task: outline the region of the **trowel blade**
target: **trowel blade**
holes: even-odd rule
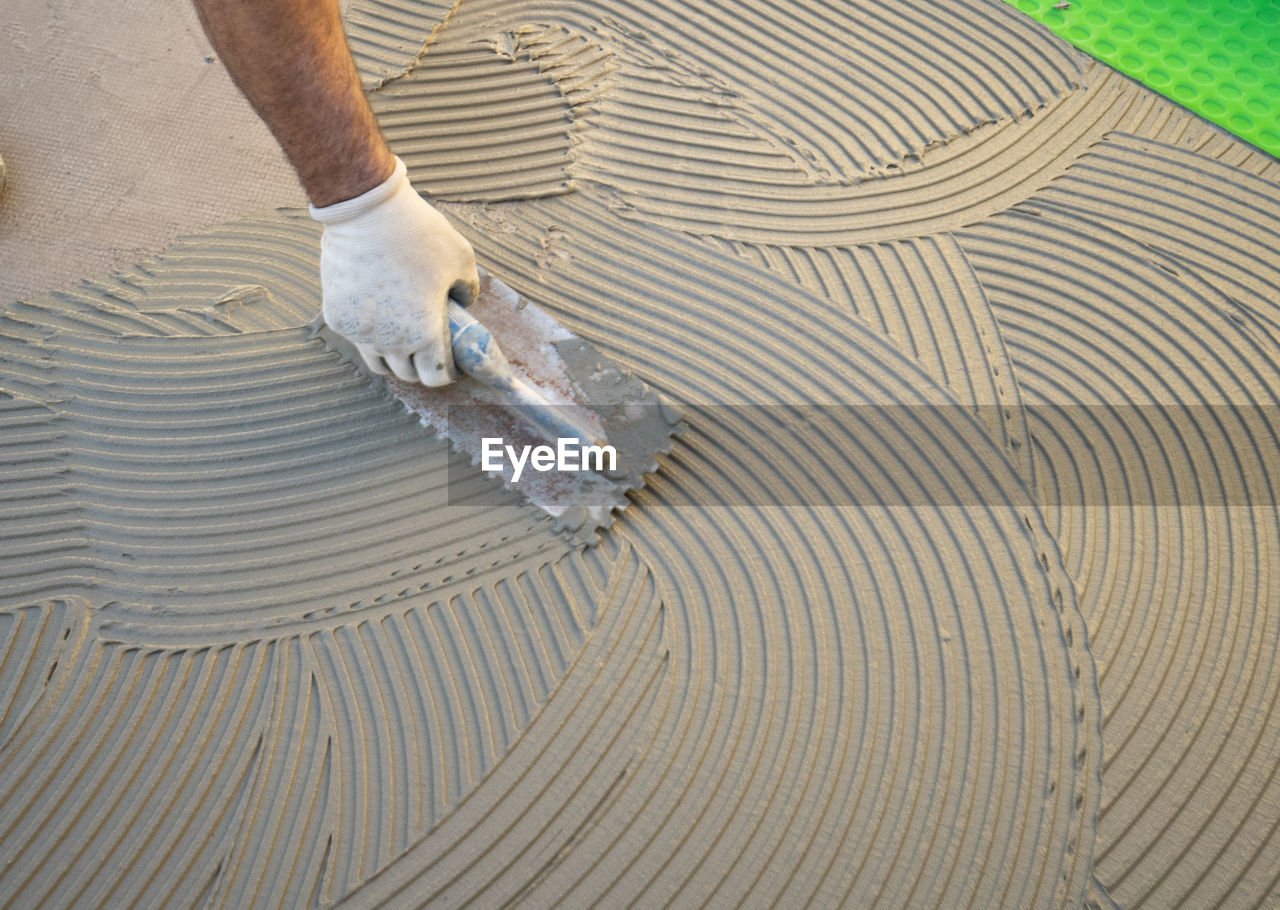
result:
[[[493,276],[481,271],[480,293],[467,310],[490,330],[517,375],[580,421],[598,426],[616,458],[610,465],[604,452],[583,467],[581,453],[566,445],[548,470],[545,449],[540,462],[535,460],[537,446],[555,449],[494,391],[466,375],[447,387],[430,388],[369,372],[356,348],[317,318],[312,325],[327,346],[343,355],[374,381],[381,383],[412,413],[471,462],[473,470],[488,474],[552,516],[558,527],[578,542],[593,543],[629,502],[627,495],[643,486],[646,475],[658,470],[658,457],[672,450],[673,440],[686,428],[678,405],[565,328],[548,313]]]

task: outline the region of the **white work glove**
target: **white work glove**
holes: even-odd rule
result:
[[[405,164],[397,157],[395,171],[385,182],[357,197],[325,207],[310,207],[311,216],[324,225],[321,247],[321,276],[325,324],[354,343],[371,370],[431,386],[447,385],[455,376],[446,306],[450,292],[465,306],[478,293],[478,278],[472,245],[450,225],[444,216],[417,194],[408,181]]]

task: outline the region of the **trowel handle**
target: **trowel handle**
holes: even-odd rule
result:
[[[465,310],[453,297],[448,297],[447,302],[447,312],[452,333],[456,337],[461,330],[471,325],[479,325],[478,321]]]
[[[502,386],[513,378],[507,361],[486,327],[472,316],[450,297],[447,310],[452,340],[451,345],[455,364],[458,370],[469,375],[490,386]]]
[[[553,406],[538,390],[514,374],[505,356],[487,328],[451,298],[447,307],[455,365],[458,370],[505,394],[508,406],[523,415],[550,443],[562,439],[577,439],[587,444],[604,446],[607,440],[576,420],[565,408]]]

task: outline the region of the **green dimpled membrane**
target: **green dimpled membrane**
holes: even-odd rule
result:
[[[1169,97],[1273,155],[1280,158],[1280,0],[1069,0],[1069,5],[1058,0],[1008,0],[1018,8],[1082,50]]]

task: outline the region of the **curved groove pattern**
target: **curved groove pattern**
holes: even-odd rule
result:
[[[596,551],[589,551],[587,562],[613,568],[601,577],[613,608],[601,614],[599,627],[585,645],[552,699],[483,785],[474,790],[428,837],[342,902],[347,907],[409,904],[478,898],[487,903],[528,896],[533,887],[546,881],[600,824],[603,816],[623,799],[636,763],[651,749],[657,730],[656,720],[677,696],[670,667],[665,614],[654,579],[636,556],[607,536]],[[607,553],[606,561],[589,558]]]
[[[66,668],[74,665],[77,651],[83,646],[89,634],[89,604],[78,597],[35,605],[0,609],[0,756],[10,747],[17,732],[27,718],[37,711],[41,700],[50,696],[50,690],[56,691],[67,675]]]
[[[890,240],[961,226],[1021,201],[1070,164],[1087,146],[1120,123],[1139,120],[1162,100],[1097,66],[1082,74],[1075,52],[1032,42],[1026,23],[999,3],[969,10],[963,26],[935,6],[904,12],[813,3],[785,4],[761,14],[742,1],[708,5],[694,13],[657,2],[600,10],[511,1],[460,5],[433,36],[424,57],[409,74],[374,93],[374,101],[390,137],[418,182],[434,197],[460,201],[532,198],[571,190],[566,173],[619,190],[619,213],[687,231],[757,242],[814,245]],[[565,92],[579,91],[590,76],[594,103],[571,128],[545,80],[566,80]],[[534,57],[538,66],[485,53],[478,40]],[[757,66],[743,56],[743,29],[764,44]],[[560,31],[573,39],[557,49],[528,36],[541,31]],[[880,85],[860,69],[893,74],[893,85]],[[810,77],[818,64],[826,66],[821,86]],[[600,59],[611,61],[607,80],[600,73]]]
[[[108,613],[126,624],[132,616],[151,641],[184,624],[230,623],[230,628],[291,617],[408,590],[421,593],[449,586],[449,579],[563,548],[543,515],[505,496],[509,504],[481,509],[447,505],[449,468],[459,462],[443,440],[430,439],[394,399],[298,328],[236,336],[150,338],[94,336],[52,339],[62,343],[38,365],[75,454],[68,478],[92,527],[94,561],[107,573],[127,569],[128,587],[117,589],[103,579],[99,594],[114,602]],[[454,529],[468,544],[449,554],[422,554],[422,514],[454,514]],[[10,382],[28,393],[39,390],[15,367]],[[393,579],[385,576],[387,559],[400,568]],[[330,419],[335,407],[346,416],[337,428]],[[26,564],[21,551],[0,558]]]
[[[649,49],[639,66],[684,58],[686,70],[708,74],[715,84],[748,87],[741,100],[750,105],[749,119],[768,134],[794,146],[829,181],[843,181],[898,164],[923,149],[968,132],[983,123],[1019,118],[1069,93],[1080,84],[1079,56],[1066,46],[1045,43],[1037,27],[994,0],[979,0],[961,12],[921,3],[906,11],[891,3],[865,4],[856,9],[835,2],[786,3],[763,7],[737,0],[701,4],[695,8],[658,0],[605,7],[501,0],[495,3],[458,3],[441,30],[431,31],[440,11],[401,2],[399,21],[415,23],[423,41],[445,40],[449,32],[491,34],[533,23],[561,26],[576,34],[597,35],[605,28],[633,50]],[[402,57],[410,39],[377,28],[366,34],[363,18],[389,19],[390,0],[358,0],[349,12],[358,57]],[[820,84],[811,79],[816,67],[826,75]],[[750,34],[757,46],[741,39]]]
[[[320,309],[320,292],[317,259],[320,229],[305,213],[285,211],[274,217],[246,218],[179,241],[158,256],[112,276],[0,308],[0,335],[24,342],[40,341],[56,333],[153,336],[222,334],[305,326]]]
[[[70,458],[66,433],[53,406],[0,390],[0,457],[5,467],[4,482],[0,487],[0,507],[5,520],[0,527],[0,547],[5,555],[0,560],[5,570],[0,576],[0,605],[21,604],[40,597],[68,593],[76,587],[75,578],[92,574],[92,557],[86,519],[68,477]],[[10,390],[15,386],[5,374],[0,379]]]
[[[51,699],[24,724],[23,735],[2,754],[4,787],[0,790],[0,826],[4,855],[0,892],[7,904],[20,894],[25,905],[97,904],[131,897],[152,905],[171,903],[176,893],[197,894],[216,885],[232,848],[231,837],[245,814],[264,761],[263,740],[271,731],[270,700],[258,697],[272,681],[273,647],[259,645],[215,651],[167,654],[93,644],[81,650],[57,699]],[[95,791],[97,811],[85,814],[86,802],[76,796],[84,790]]]
[[[706,75],[713,84],[728,88],[750,112],[747,119],[770,135],[792,143],[828,180],[846,180],[873,172],[985,122],[1020,117],[1073,90],[1080,83],[1079,54],[1039,40],[1035,28],[1002,5],[984,0],[959,11],[928,5],[859,4],[817,2],[759,5],[736,0],[702,3],[695,7],[658,0],[600,7],[563,3],[508,2],[462,6],[454,23],[460,28],[487,17],[517,14],[526,22],[559,24],[584,35],[608,31],[624,41],[618,47],[674,62],[675,66]]]
[[[633,25],[609,18],[604,35],[596,20],[560,8],[522,7],[508,21],[497,18],[507,7],[496,3],[495,8],[462,6],[436,38],[423,61],[478,52],[465,41],[482,20],[481,35],[512,33],[513,48],[536,22],[574,36],[563,57],[554,50],[529,51],[545,74],[579,90],[585,69],[595,73],[603,54],[611,61],[608,76],[593,88],[593,102],[573,126],[572,176],[617,190],[617,214],[693,233],[767,244],[822,246],[887,241],[958,228],[1023,201],[1069,167],[1091,145],[1120,124],[1141,124],[1164,113],[1167,103],[1098,65],[1087,71],[1088,89],[1056,93],[1026,107],[1034,116],[994,114],[912,146],[872,173],[808,147],[817,128],[781,131],[757,105],[777,97],[775,82],[728,83],[715,67],[733,71],[733,62],[712,57],[716,48],[697,47],[697,63],[647,37]],[[502,162],[480,177],[468,162],[446,170],[450,178],[421,176],[431,195],[456,200],[522,198],[561,191],[538,151],[556,132],[553,113],[511,115],[512,94],[476,84],[465,111],[476,122],[468,128],[492,144],[472,152],[473,160]],[[440,120],[420,107],[393,127],[413,130],[421,143],[471,148],[475,141]],[[865,122],[830,125],[832,149],[848,149],[867,134]],[[531,99],[543,89],[531,80],[523,90]],[[534,79],[538,73],[516,68],[509,75]],[[521,137],[536,124],[536,143]],[[822,117],[843,109],[831,102]]]
[[[918,240],[850,247],[791,247],[733,243],[727,247],[760,266],[776,272],[835,307],[850,310],[890,340],[961,401],[972,407],[1022,476],[1034,485],[1032,454],[1020,393],[1000,330],[981,285],[953,237],[942,235]]]
[[[1140,123],[1122,125],[1123,132],[1192,152],[1201,158],[1215,160],[1229,169],[1251,175],[1273,183],[1280,182],[1280,160],[1251,145],[1246,144],[1178,104],[1165,100],[1163,104],[1153,105],[1153,116]]]
[[[563,27],[524,26],[511,35],[512,48],[537,63],[540,71],[551,77],[564,96],[572,104],[576,118],[586,116],[594,110],[595,102],[608,91],[612,81],[610,77],[616,67],[611,52],[584,36],[576,34]]]
[[[641,702],[653,745],[640,755],[623,747],[577,805],[573,839],[535,867],[470,868],[449,887],[529,896],[566,889],[607,900],[642,889],[661,901],[742,900],[745,888],[784,888],[799,898],[846,900],[880,882],[878,904],[946,905],[959,893],[986,905],[1052,905],[1079,900],[1088,884],[1098,761],[1091,664],[1068,582],[1035,515],[993,503],[1022,486],[983,427],[956,407],[951,425],[918,428],[954,477],[987,484],[992,506],[971,512],[791,513],[782,525],[763,524],[754,510],[704,513],[663,506],[688,494],[713,502],[738,475],[765,477],[798,457],[775,429],[783,450],[756,452],[737,443],[760,428],[706,422],[671,466],[670,482],[648,490],[645,514],[620,526],[660,594],[671,660],[646,672]],[[258,668],[211,696],[237,719],[226,766],[235,772],[198,790],[169,784],[171,771],[122,779],[140,813],[72,836],[75,803],[9,796],[6,845],[23,877],[10,885],[61,900],[67,894],[157,893],[161,885],[105,859],[141,853],[132,831],[151,844],[171,798],[189,802],[219,847],[169,865],[164,885],[233,905],[251,894],[283,904],[306,892],[334,900],[391,861],[458,799],[484,790],[494,767],[580,647],[589,609],[549,622],[566,605],[607,600],[573,595],[583,573],[534,586],[528,566],[551,558],[525,537],[522,556],[443,592],[378,578],[415,558],[385,533],[361,552],[359,524],[342,508],[343,528],[313,534],[325,517],[266,470],[271,457],[333,421],[307,419],[307,388],[360,396],[372,390],[338,367],[296,329],[203,336],[49,335],[44,373],[16,359],[15,383],[60,402],[75,433],[76,470],[95,522],[99,558],[127,568],[127,582],[100,582],[102,643],[71,688],[94,707],[58,706],[65,723],[40,735],[73,737],[64,752],[136,753],[135,742],[183,741],[180,680],[221,671],[221,660]],[[764,401],[826,393],[858,402],[867,382],[894,397],[942,395],[927,375],[862,324],[832,315],[821,332],[788,316],[822,302],[737,255],[690,248],[673,232],[611,233],[608,208],[578,196],[524,211],[515,255],[490,247],[506,275],[550,269],[555,309],[616,324],[611,340],[632,353],[643,345],[673,387]],[[760,374],[722,368],[708,373],[689,348],[725,358],[723,328],[708,331],[707,313],[733,317],[736,343],[756,349],[765,333],[792,340],[775,351],[788,387],[766,389]],[[821,457],[874,466],[892,483],[904,438],[863,453],[843,441],[849,427],[828,427]],[[382,450],[375,501],[383,511],[403,499],[385,480],[403,470],[422,476],[421,442]],[[77,877],[33,859],[43,829],[99,858]],[[16,782],[47,771],[59,792],[74,792],[86,765],[47,767],[34,758],[0,776]],[[659,278],[634,252],[647,249],[680,266],[643,318],[635,318]],[[517,656],[528,610],[548,611],[537,638],[550,663]],[[847,692],[867,692],[860,714],[822,720],[827,692],[841,704]],[[686,311],[673,290],[693,283],[716,290],[703,311]],[[789,877],[781,837],[812,845],[802,875]],[[370,809],[423,776],[402,816]],[[478,589],[489,583],[514,610],[496,622]],[[654,593],[617,582],[623,601],[653,613]],[[1033,661],[992,659],[991,642],[1013,639]],[[395,425],[386,393],[369,401],[382,436]],[[558,224],[573,225],[552,257],[538,240]],[[113,704],[150,704],[124,725],[83,720],[125,715]],[[847,376],[835,359],[853,359],[859,379],[825,387],[819,376]],[[307,822],[282,853],[273,825]],[[433,604],[414,628],[394,615],[426,600]],[[455,522],[442,533],[467,543],[486,533]],[[818,817],[795,811],[833,793],[840,798]],[[537,813],[529,817],[539,839],[564,833]],[[418,534],[436,560],[453,551],[442,538]],[[671,346],[652,327],[681,327],[685,348]],[[163,403],[179,398],[196,409],[175,422]],[[292,637],[242,642],[257,627],[290,633]],[[780,872],[752,879],[730,872],[773,864]],[[294,584],[270,582],[273,566],[289,563]],[[733,821],[755,804],[764,812],[757,826]],[[591,563],[620,555],[607,547],[575,557]],[[795,601],[830,606],[812,617],[789,607]],[[416,662],[396,643],[428,641]],[[975,533],[991,563],[970,564]],[[580,248],[582,237],[615,238],[609,247]],[[124,767],[104,758],[103,774],[125,778]],[[156,454],[181,449],[170,473]],[[744,467],[725,471],[724,454],[737,452]],[[173,762],[196,762],[193,750],[179,746]],[[304,488],[313,495],[326,481],[323,469]],[[353,602],[356,587],[387,594]],[[422,756],[443,754],[442,764],[425,771]],[[925,851],[904,849],[934,831]],[[431,745],[395,745],[398,733]],[[56,393],[75,376],[75,397]],[[340,504],[340,485],[320,500]],[[921,789],[916,774],[943,785]],[[218,480],[216,497],[198,488]],[[790,554],[771,566],[765,553]]]
[[[405,162],[414,183],[433,197],[462,201],[483,199],[493,201],[535,198],[569,192],[571,107],[552,80],[526,57],[511,57],[486,46],[451,48],[437,42],[408,75],[382,87],[371,96],[375,112],[390,146]]]
[[[1129,236],[1156,247],[1199,270],[1212,283],[1267,325],[1268,334],[1280,340],[1280,261],[1274,252],[1280,247],[1280,199],[1274,183],[1188,151],[1118,132],[1099,145],[1067,178],[1055,183],[1034,200],[1069,213],[1105,219]]]
[[[813,427],[802,441],[780,426],[744,425],[729,412],[691,404],[690,430],[615,527],[641,551],[659,554],[651,563],[671,620],[673,665],[687,698],[666,734],[653,791],[622,820],[619,847],[594,861],[600,873],[584,877],[583,902],[642,892],[655,902],[700,903],[715,894],[734,904],[750,893],[765,903],[841,903],[925,906],[961,902],[1050,906],[1082,899],[1090,868],[1074,850],[1091,839],[1097,752],[1092,668],[1071,588],[1035,511],[786,509],[771,521],[752,508],[676,506],[730,501],[742,477],[764,485],[811,483],[836,502],[842,481],[865,470],[872,485],[908,483],[894,466],[912,446],[925,446],[924,464],[969,454],[999,475],[990,492],[996,501],[1022,484],[983,428],[959,406],[944,411],[959,423],[923,429],[909,441],[884,425],[869,430],[881,446],[847,426]],[[648,372],[683,400],[740,401],[926,401],[942,393],[925,374],[877,334],[770,270],[654,227],[619,232],[608,207],[582,194],[501,212],[509,231],[491,230],[487,208],[458,207],[492,268],[620,359],[644,349]],[[1037,806],[1018,826],[1040,827],[1063,865],[1051,869],[960,820],[969,799],[972,806]],[[1006,722],[1020,725],[1015,738],[1046,734],[1058,739],[1053,772],[1037,762],[1029,745],[1015,759],[987,738]],[[727,869],[762,869],[789,835],[786,856],[807,858],[803,877],[734,878]],[[826,693],[856,691],[877,702],[850,720],[816,718]],[[987,542],[1000,568],[984,584],[962,541],[974,534]],[[917,795],[901,772],[919,762],[948,782]],[[1012,637],[1049,662],[1006,661],[987,650]],[[998,718],[985,712],[1002,696],[1026,672],[1038,677]],[[942,472],[957,483],[982,483],[970,465]],[[1047,694],[1047,717],[1021,723],[1037,702],[1028,692]],[[763,820],[739,830],[731,819],[750,804]],[[918,823],[934,834],[929,846],[909,851]],[[946,643],[958,629],[985,629],[953,650]],[[742,368],[765,350],[776,366],[765,372]],[[559,226],[555,257],[545,258],[542,240]],[[955,614],[986,599],[982,622]],[[801,805],[831,805],[819,818],[794,814]],[[998,779],[1009,782],[1002,798],[984,794]],[[980,693],[949,682],[971,673]],[[1001,611],[1005,583],[1022,592]],[[1020,611],[1035,603],[1045,614],[1034,621]],[[834,741],[847,758],[844,767],[828,752]],[[679,291],[700,288],[697,309]],[[876,792],[858,794],[866,781],[882,781]],[[1048,575],[1012,581],[1022,570]],[[1046,792],[1056,809],[1040,814]],[[911,603],[910,620],[892,605]],[[681,841],[667,832],[696,830]]]
[[[318,307],[317,226],[297,211],[246,219],[199,235],[124,274],[0,309],[0,903],[227,907],[505,905],[975,907],[1258,906],[1280,895],[1280,775],[1277,459],[1280,443],[1280,218],[1275,165],[1065,47],[1001,2],[670,0],[585,4],[563,0],[353,0],[348,27],[373,104],[419,187],[453,215],[485,266],[602,350],[687,405],[689,430],[595,549],[574,549],[514,496],[494,507],[494,487],[430,438],[394,397],[304,330]],[[834,419],[820,409],[800,428],[784,406],[888,404],[876,420]],[[883,507],[925,489],[965,503]],[[763,489],[809,506],[735,506]],[[1166,500],[1254,506],[1138,506]]]
[[[344,23],[347,39],[366,90],[373,90],[411,69],[418,60],[430,38],[457,5],[460,0],[416,0],[412,4],[390,0],[355,0],[347,7]]]
[[[1224,294],[1226,262],[1207,269],[1121,233],[1109,211],[1120,197],[1072,195],[1070,207],[1038,202],[965,232],[960,238],[994,304],[1032,413],[1038,463],[1053,490],[1047,495],[1049,521],[1079,588],[1099,666],[1108,752],[1099,824],[1098,875],[1123,907],[1250,906],[1274,894],[1280,835],[1271,819],[1254,808],[1280,800],[1279,760],[1271,746],[1280,736],[1280,626],[1272,608],[1280,601],[1280,525],[1275,488],[1280,459],[1280,350],[1264,323],[1239,317],[1240,303]],[[1111,164],[1085,160],[1081,172],[1125,175]],[[1184,235],[1192,221],[1161,221],[1168,235]],[[1160,504],[1198,500],[1236,504],[1201,508]],[[1071,506],[1077,502],[1107,503],[1106,509]],[[1253,225],[1252,237],[1269,231],[1266,222]],[[1052,294],[1046,294],[1045,275],[1054,275]]]
[[[34,905],[173,904],[176,895],[204,893],[210,906],[295,906],[336,900],[408,848],[465,797],[515,742],[568,669],[597,615],[653,609],[627,592],[643,582],[643,565],[617,548],[573,554],[508,581],[473,586],[468,596],[433,602],[407,598],[379,618],[362,617],[304,634],[215,647],[155,649],[91,642],[87,604],[59,603],[0,612],[0,678],[18,681],[0,713],[0,900]]]
[[[610,136],[595,137],[596,121],[586,134],[577,172],[620,190],[619,215],[693,233],[758,243],[809,246],[849,245],[891,241],[957,229],[992,215],[1028,198],[1070,167],[1080,155],[1117,125],[1143,118],[1155,102],[1135,85],[1113,74],[1095,71],[1089,88],[1053,102],[1031,119],[1001,121],[950,139],[938,148],[923,149],[892,172],[853,182],[826,184],[796,178],[778,179],[778,165],[758,166],[745,179],[722,186],[712,176],[700,182],[682,172],[668,173],[656,166],[635,181],[602,150],[599,170],[592,168],[593,141],[608,147]],[[617,144],[627,148],[632,130],[646,137],[666,135],[667,126],[640,122],[619,127]],[[700,135],[684,141],[696,148],[717,143],[711,131],[699,125]],[[676,142],[662,157],[656,152],[644,161],[677,161]],[[625,116],[640,119],[631,110]]]

